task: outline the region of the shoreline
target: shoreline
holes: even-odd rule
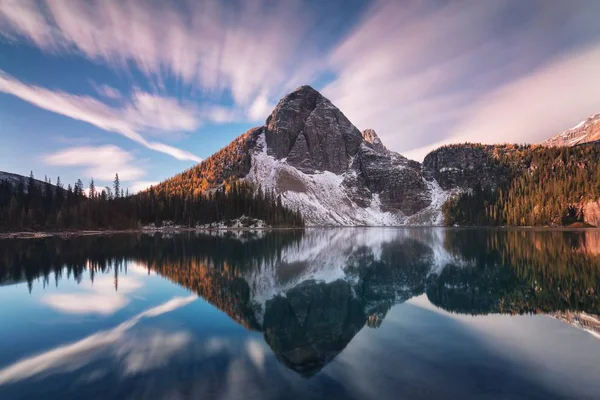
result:
[[[57,231],[36,231],[14,232],[0,232],[0,240],[7,239],[35,239],[51,237],[72,238],[70,237],[87,236],[111,235],[118,234],[144,234],[167,233],[202,232],[229,231],[235,232],[244,231],[250,231],[254,232],[259,231],[288,230],[300,230],[306,228],[282,227],[273,227],[257,228],[249,227],[227,228],[189,228],[179,227],[177,228],[153,229],[146,229],[142,228],[136,229],[126,229],[116,230],[112,229],[104,230],[79,230]]]
[[[59,237],[66,239],[71,237],[105,235],[124,234],[141,234],[197,232],[199,233],[218,232],[245,232],[292,230],[319,229],[369,229],[373,228],[398,229],[425,229],[466,230],[476,229],[499,230],[534,231],[599,231],[600,227],[584,227],[518,226],[514,227],[508,226],[494,227],[496,226],[463,226],[457,227],[435,226],[311,226],[302,228],[298,227],[237,227],[191,228],[179,227],[148,229],[148,228],[115,230],[114,229],[102,230],[78,230],[56,231],[33,231],[11,232],[0,232],[0,240],[9,239],[37,239],[51,237]]]

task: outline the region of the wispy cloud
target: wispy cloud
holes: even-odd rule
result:
[[[215,0],[172,2],[117,0],[93,0],[82,2],[10,0],[4,2],[0,14],[0,33],[14,41],[25,40],[52,54],[76,53],[97,62],[106,64],[116,69],[127,70],[132,64],[159,87],[171,76],[190,88],[198,87],[205,92],[229,92],[237,105],[248,106],[260,95],[271,96],[306,81],[314,72],[320,58],[314,56],[330,31],[342,22],[343,16],[330,5],[315,3],[308,7],[302,1],[242,0],[225,1]],[[328,24],[320,27],[320,41],[311,40],[321,19],[326,19]]]
[[[74,54],[119,71],[140,72],[157,93],[177,92],[177,99],[130,89],[131,99],[117,109],[91,98],[25,85],[9,77],[10,90],[1,88],[39,106],[121,134],[145,146],[181,159],[199,161],[197,156],[165,144],[148,140],[143,134],[191,130],[206,120],[221,123],[242,119],[261,121],[281,95],[301,84],[319,82],[332,77],[323,91],[361,129],[373,127],[391,149],[419,154],[437,144],[455,140],[479,128],[478,141],[537,140],[542,131],[552,133],[578,121],[597,104],[574,90],[569,91],[577,100],[568,104],[561,78],[589,72],[582,63],[566,62],[567,53],[595,64],[594,48],[600,41],[600,2],[593,0],[554,2],[508,0],[499,2],[460,0],[453,2],[373,0],[350,32],[339,27],[355,23],[340,9],[353,1],[318,2],[257,0],[159,2],[142,0],[93,0],[82,2],[39,0],[4,0],[0,9],[0,35],[16,42],[27,42],[52,55]],[[520,104],[519,116],[497,118],[481,111],[494,99],[494,106],[509,107],[510,99],[502,106],[497,99],[502,91],[516,93],[515,84],[525,87],[524,78],[538,83]],[[194,107],[180,99],[216,99],[218,105]],[[585,75],[592,94],[599,85],[596,74]],[[550,118],[539,118],[543,108],[559,111]],[[527,114],[539,123],[520,124]],[[43,102],[38,98],[42,94],[51,100]],[[109,92],[100,95],[112,101]]]
[[[176,100],[167,98],[161,98],[147,93],[137,92],[131,102],[118,107],[112,107],[92,97],[75,95],[60,91],[54,91],[38,86],[25,84],[5,73],[0,70],[0,92],[8,93],[43,109],[94,125],[104,130],[120,134],[150,149],[167,154],[181,160],[189,160],[200,162],[200,158],[189,152],[163,143],[148,140],[137,131],[141,129],[177,130],[192,129],[199,123],[195,112],[178,104]]]
[[[567,120],[574,124],[595,108],[598,113],[597,91],[600,81],[592,69],[598,62],[593,44],[600,42],[600,25],[594,20],[600,12],[600,2],[589,0],[569,2],[538,3],[513,0],[498,2],[457,1],[453,2],[400,2],[389,0],[380,0],[375,2],[351,34],[340,43],[332,54],[330,64],[337,77],[323,90],[348,116],[360,128],[374,128],[391,148],[404,152],[420,148],[418,153],[408,153],[420,157],[436,144],[457,140],[465,135],[471,140],[487,142],[532,141],[539,139],[540,132],[545,131],[548,135],[563,127]],[[567,61],[561,57],[577,48],[586,49],[574,55],[577,61]],[[490,106],[499,110],[492,114]]]
[[[597,73],[600,62],[600,44],[584,49],[566,54],[525,76],[500,87],[482,97],[470,108],[467,116],[448,135],[460,141],[473,141],[480,140],[487,141],[501,139],[511,143],[536,142],[545,139],[561,130],[570,128],[585,117],[600,112],[600,78]]]
[[[114,145],[105,145],[96,147],[86,146],[69,148],[44,156],[45,163],[55,166],[83,167],[86,175],[100,180],[111,181],[114,177],[117,172],[121,180],[126,181],[130,181],[135,180],[145,175],[145,170],[139,167],[134,157],[128,152]]]
[[[192,343],[192,337],[189,333],[185,332],[164,333],[159,331],[153,332],[152,331],[142,337],[129,335],[126,339],[117,344],[115,351],[115,357],[122,362],[125,375],[135,375],[167,365],[175,355],[180,354],[190,347]]]
[[[122,95],[120,91],[115,88],[105,84],[98,84],[94,82],[90,82],[95,91],[100,95],[106,98],[114,100],[122,99]]]

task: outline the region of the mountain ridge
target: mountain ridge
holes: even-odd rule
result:
[[[572,146],[455,144],[441,147],[429,153],[421,164],[386,148],[373,129],[365,129],[361,133],[336,106],[310,86],[302,86],[295,91],[283,97],[262,126],[251,128],[202,162],[127,200],[100,196],[98,201],[87,201],[82,190],[77,194],[77,201],[63,205],[53,191],[44,190],[31,196],[18,195],[16,185],[28,178],[10,175],[12,184],[4,184],[0,199],[0,217],[5,225],[2,229],[74,227],[82,225],[89,227],[133,227],[166,222],[190,227],[222,222],[244,216],[263,220],[274,226],[371,226],[511,225],[561,226],[575,223],[600,226],[600,141],[588,143],[569,139]],[[573,129],[585,132],[587,141],[600,118],[593,116]]]
[[[201,163],[158,185],[155,189],[183,195],[201,193],[238,180],[243,180],[277,196],[285,207],[300,211],[308,226],[373,226],[442,225],[447,223],[444,206],[451,199],[460,198],[478,188],[494,191],[504,189],[531,165],[526,155],[537,146],[468,144],[444,146],[430,152],[421,164],[386,148],[374,130],[365,128],[361,133],[334,104],[312,87],[304,85],[283,97],[266,120],[264,125],[250,129]],[[585,144],[600,125],[600,114],[591,117],[578,126],[554,137],[567,137],[577,130],[578,140],[571,139],[571,145]],[[563,143],[549,138],[547,143]]]
[[[300,210],[308,225],[317,226],[396,225],[442,225],[441,206],[455,190],[443,190],[419,163],[387,149],[373,130],[369,129],[362,132],[351,123],[343,113],[315,89],[305,85],[283,97],[261,127],[252,128],[215,154],[196,166],[158,185],[155,189],[179,193],[191,193],[209,190],[235,179],[244,179],[280,197],[284,206]]]

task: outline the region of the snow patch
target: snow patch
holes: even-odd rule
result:
[[[282,203],[287,207],[294,210],[299,210],[308,226],[399,226],[416,224],[421,225],[441,225],[443,221],[441,211],[442,204],[450,194],[443,191],[436,182],[425,181],[431,193],[433,201],[431,205],[417,214],[409,217],[399,211],[393,212],[382,210],[381,202],[378,194],[373,194],[369,207],[362,207],[356,204],[348,195],[347,189],[343,184],[344,179],[350,174],[357,174],[352,170],[340,175],[327,171],[319,172],[312,174],[305,174],[287,163],[285,159],[277,160],[272,156],[268,155],[265,135],[263,132],[257,140],[257,145],[253,154],[250,172],[246,177],[248,181],[261,186],[263,190],[274,191],[281,195]],[[289,184],[281,183],[281,179]]]
[[[217,222],[208,224],[198,225],[194,228],[197,230],[209,230],[213,229],[220,230],[225,230],[232,229],[230,230],[249,229],[264,229],[270,227],[264,221],[257,219],[251,218],[246,216],[242,216],[234,220],[221,221]]]

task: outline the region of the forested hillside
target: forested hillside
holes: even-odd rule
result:
[[[506,173],[508,179],[496,188],[478,184],[468,191],[446,203],[443,208],[446,225],[533,226],[543,226],[550,225],[561,226],[584,221],[585,216],[583,210],[585,203],[600,198],[600,146],[598,142],[572,147],[510,146],[510,151],[506,151],[507,146],[486,146],[488,153]],[[481,145],[461,145],[465,147],[481,147]]]
[[[245,176],[251,169],[251,150],[254,146],[260,133],[260,128],[253,128],[236,138],[228,145],[195,166],[160,183],[154,189],[156,194],[172,196],[179,196],[184,197],[188,195],[197,196],[224,183],[230,183]]]
[[[27,181],[23,180],[15,185],[7,180],[0,181],[0,231],[83,229],[134,229],[151,223],[159,226],[167,220],[177,225],[191,227],[235,219],[244,216],[264,221],[271,226],[303,226],[302,218],[298,212],[283,207],[281,199],[270,193],[266,193],[241,181],[232,180],[214,190],[198,194],[171,194],[166,191],[153,188],[139,194],[131,196],[121,188],[117,174],[112,188],[107,187],[101,190],[97,190],[92,179],[86,195],[80,179],[73,187],[69,186],[65,189],[58,181],[56,186],[47,183],[40,185],[32,176]]]

